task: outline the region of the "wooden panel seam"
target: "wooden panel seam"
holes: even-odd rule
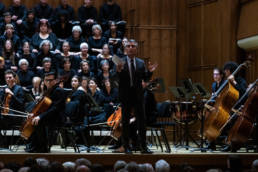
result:
[[[219,1],[217,0],[199,0],[201,1],[194,2],[190,2],[188,5],[189,8],[197,7],[203,5],[205,5]]]

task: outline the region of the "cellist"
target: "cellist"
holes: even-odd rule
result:
[[[225,63],[223,69],[225,77],[225,79],[228,79],[232,85],[236,88],[239,93],[239,98],[241,98],[243,94],[244,94],[247,87],[247,84],[244,78],[240,77],[239,75],[233,76],[232,73],[236,70],[238,66],[237,63],[230,61]],[[214,143],[213,141],[208,144],[208,149],[216,149],[215,142]],[[226,135],[227,130],[230,128],[231,128],[230,125],[224,129],[221,135]],[[231,149],[227,146],[226,146],[221,150],[226,151],[230,150]]]
[[[60,88],[57,80],[57,76],[55,72],[49,72],[44,75],[44,77],[43,81],[46,88],[45,92],[47,97],[51,99],[52,102],[50,106],[45,112],[41,113],[37,116],[35,116],[31,112],[28,116],[29,119],[33,118],[31,122],[33,126],[34,124],[34,131],[30,137],[29,139],[30,143],[29,145],[31,145],[24,151],[33,153],[34,152],[41,153],[45,153],[50,151],[48,143],[49,143],[49,139],[48,135],[51,135],[54,126],[56,126],[63,122],[64,118],[63,114],[65,105],[65,99],[66,101],[64,90]]]

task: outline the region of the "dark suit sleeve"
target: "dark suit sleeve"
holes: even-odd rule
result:
[[[55,115],[53,114],[58,115],[54,113],[59,113],[59,109],[60,110],[64,109],[65,95],[61,89],[56,89],[53,93],[52,97],[51,95],[52,101],[52,103],[50,107],[47,111],[44,112],[39,115],[40,119],[43,119],[50,115]]]
[[[12,98],[14,102],[13,103],[20,106],[23,106],[24,98],[24,93],[22,88],[20,87],[16,90],[14,90],[14,96],[13,94]]]

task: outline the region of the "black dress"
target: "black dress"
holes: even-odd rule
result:
[[[72,37],[74,36],[70,36],[67,40],[69,43],[70,47],[70,51],[73,52],[80,52],[80,44],[84,42],[86,42],[86,40],[82,37],[79,38],[81,39],[76,40]]]
[[[47,4],[48,5],[44,6],[43,5],[39,3],[39,4],[36,5],[33,10],[34,10],[36,18],[40,19],[44,18],[45,19],[49,19],[47,20],[51,19],[53,11],[53,8]]]
[[[22,87],[26,87],[27,89],[31,89],[32,87],[32,80],[35,75],[34,72],[33,72],[30,70],[24,71],[18,70],[17,74],[19,78],[20,84]]]
[[[53,48],[50,50],[55,50],[57,45],[58,45],[58,40],[55,34],[53,33],[49,33],[49,34],[48,38],[44,39],[42,39],[39,35],[39,33],[35,33],[32,38],[31,43],[33,49],[35,49],[39,50],[40,43],[44,40],[48,40],[53,44]]]
[[[89,37],[88,41],[89,49],[89,53],[92,55],[96,56],[100,53],[93,52],[92,49],[92,48],[101,49],[102,49],[103,45],[107,43],[107,41],[105,37],[101,37],[100,39],[94,39],[92,35],[91,37]]]

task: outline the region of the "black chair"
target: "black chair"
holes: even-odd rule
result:
[[[158,131],[159,132],[160,131],[161,136],[166,148],[166,152],[170,153],[171,151],[171,150],[168,139],[167,138],[166,131],[166,127],[173,127],[173,142],[175,142],[176,138],[175,139],[176,133],[176,129],[175,131],[176,124],[173,120],[172,113],[171,101],[165,101],[165,102],[159,103],[157,104],[157,108],[158,112],[156,117],[157,119],[156,121],[150,124],[147,124],[147,128],[151,130],[151,134],[154,135],[156,135],[157,138],[162,151],[163,153],[163,147],[160,140]]]

